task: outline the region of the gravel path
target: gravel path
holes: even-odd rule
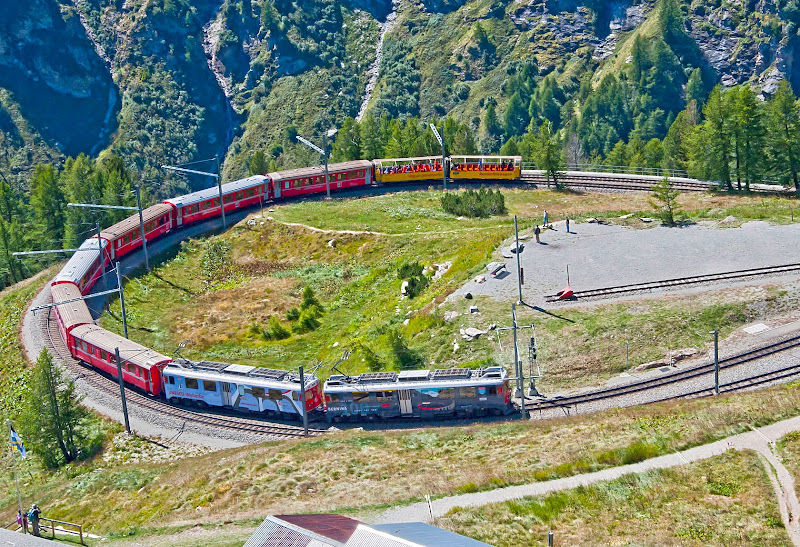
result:
[[[551,309],[561,305],[544,304],[544,295],[554,293],[563,288],[567,280],[566,270],[569,265],[571,287],[577,291],[681,277],[800,262],[800,224],[774,225],[759,221],[748,222],[740,227],[720,227],[715,223],[706,223],[680,228],[655,227],[639,230],[619,226],[584,223],[576,224],[573,220],[570,233],[566,233],[563,221],[554,224],[555,230],[545,230],[541,236],[542,244],[536,244],[528,229],[519,235],[528,237],[519,259],[524,272],[523,297],[527,302]],[[504,261],[511,275],[495,278],[488,276],[485,283],[468,282],[453,294],[450,299],[462,298],[468,291],[475,296],[487,296],[498,301],[517,300],[516,258],[505,258],[498,252],[493,260]],[[735,283],[738,285],[752,285],[762,283],[758,278]],[[799,274],[788,274],[780,279],[800,279]],[[512,238],[505,242],[504,248],[512,244]]]
[[[800,416],[756,430],[683,451],[654,458],[638,463],[560,479],[498,489],[492,491],[452,496],[431,501],[434,518],[442,516],[455,507],[472,507],[522,498],[526,496],[537,496],[616,479],[629,474],[684,465],[717,456],[729,450],[755,450],[768,461],[776,472],[767,474],[776,477],[775,489],[783,522],[794,545],[800,545],[800,526],[798,522],[800,507],[794,486],[794,479],[781,462],[775,451],[775,442],[788,433],[800,430]],[[373,520],[377,523],[411,522],[416,521],[428,522],[430,518],[428,503],[420,502],[408,506],[393,508],[381,514]]]

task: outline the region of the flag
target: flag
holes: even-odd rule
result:
[[[26,450],[24,444],[19,436],[12,426],[9,423],[10,433],[10,439],[12,450],[16,451],[20,453],[22,459],[26,458]]]

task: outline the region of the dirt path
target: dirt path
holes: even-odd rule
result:
[[[517,499],[527,496],[536,496],[612,480],[630,474],[685,465],[720,455],[729,450],[755,450],[769,465],[767,470],[774,487],[784,525],[794,545],[800,545],[800,506],[795,489],[794,478],[783,465],[775,450],[775,442],[788,433],[800,430],[800,417],[796,417],[761,428],[687,450],[654,458],[637,463],[585,474],[549,481],[509,487],[491,491],[447,497],[432,501],[432,510],[434,518],[442,516],[455,507],[471,507]],[[373,521],[380,523],[430,521],[430,511],[427,503],[419,502],[408,506],[393,508],[377,516]]]

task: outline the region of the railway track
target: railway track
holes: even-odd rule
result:
[[[604,297],[614,296],[636,292],[656,290],[711,282],[741,279],[757,276],[795,272],[800,272],[800,263],[783,265],[726,272],[714,274],[691,276],[680,278],[625,285],[573,292],[573,299]],[[546,302],[556,302],[560,300],[559,295],[553,294],[544,296]]]
[[[650,191],[651,186],[658,182],[658,178],[649,179],[630,177],[632,178],[624,178],[620,175],[613,176],[601,173],[580,173],[567,172],[560,181],[567,187],[576,187],[638,191]],[[682,191],[693,192],[706,192],[717,186],[710,183],[678,180],[673,182],[675,188]],[[532,182],[538,184],[547,184],[547,178],[539,174],[523,173],[519,179],[523,182]]]
[[[125,393],[128,403],[147,410],[182,421],[210,427],[257,435],[264,435],[273,438],[279,437],[290,438],[305,436],[302,427],[265,422],[255,419],[198,412],[170,405],[157,399],[152,398],[126,387]],[[87,374],[87,369],[70,355],[62,340],[57,323],[52,316],[52,307],[43,320],[42,330],[47,332],[47,339],[49,347],[74,374],[95,388],[113,397],[119,397],[119,383],[99,373]],[[317,436],[327,432],[324,430],[309,428],[309,435]]]
[[[658,377],[646,379],[619,386],[601,389],[565,397],[561,397],[526,403],[526,409],[530,411],[561,408],[567,411],[576,405],[600,401],[625,396],[690,380],[714,373],[714,362],[677,371]],[[792,337],[719,360],[720,372],[725,370],[772,355],[800,347],[800,335]],[[800,363],[792,366],[720,385],[720,392],[732,392],[783,379],[800,374]],[[658,402],[708,394],[715,389],[711,387],[653,401]]]

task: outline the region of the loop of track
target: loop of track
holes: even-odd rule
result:
[[[291,438],[304,436],[304,431],[302,427],[271,423],[266,423],[256,419],[216,415],[198,412],[170,405],[160,400],[148,397],[126,387],[126,399],[138,407],[177,419],[201,425],[272,437],[284,437]],[[52,308],[42,320],[42,330],[47,332],[47,339],[49,347],[72,372],[77,377],[88,383],[94,388],[113,396],[119,397],[119,383],[99,373],[86,374],[86,369],[70,355],[63,343],[57,323],[52,317]],[[325,430],[313,429],[309,428],[309,436],[324,434]]]
[[[613,387],[596,390],[575,395],[526,403],[526,410],[541,410],[553,408],[567,408],[579,404],[594,402],[633,394],[678,383],[714,373],[714,363],[707,363],[660,376]],[[720,360],[719,365],[721,371],[788,350],[800,347],[800,334]],[[731,392],[793,376],[800,374],[800,363],[789,367],[753,376],[725,384],[720,384],[720,392]],[[715,388],[711,387],[658,400],[663,401],[706,394]]]
[[[667,288],[720,281],[741,279],[749,277],[796,272],[800,272],[800,264],[787,264],[775,266],[704,275],[700,275],[650,282],[639,283],[574,292],[573,299],[595,298],[613,296],[635,292],[656,290]],[[560,301],[559,294],[545,295],[545,302],[556,302]]]

